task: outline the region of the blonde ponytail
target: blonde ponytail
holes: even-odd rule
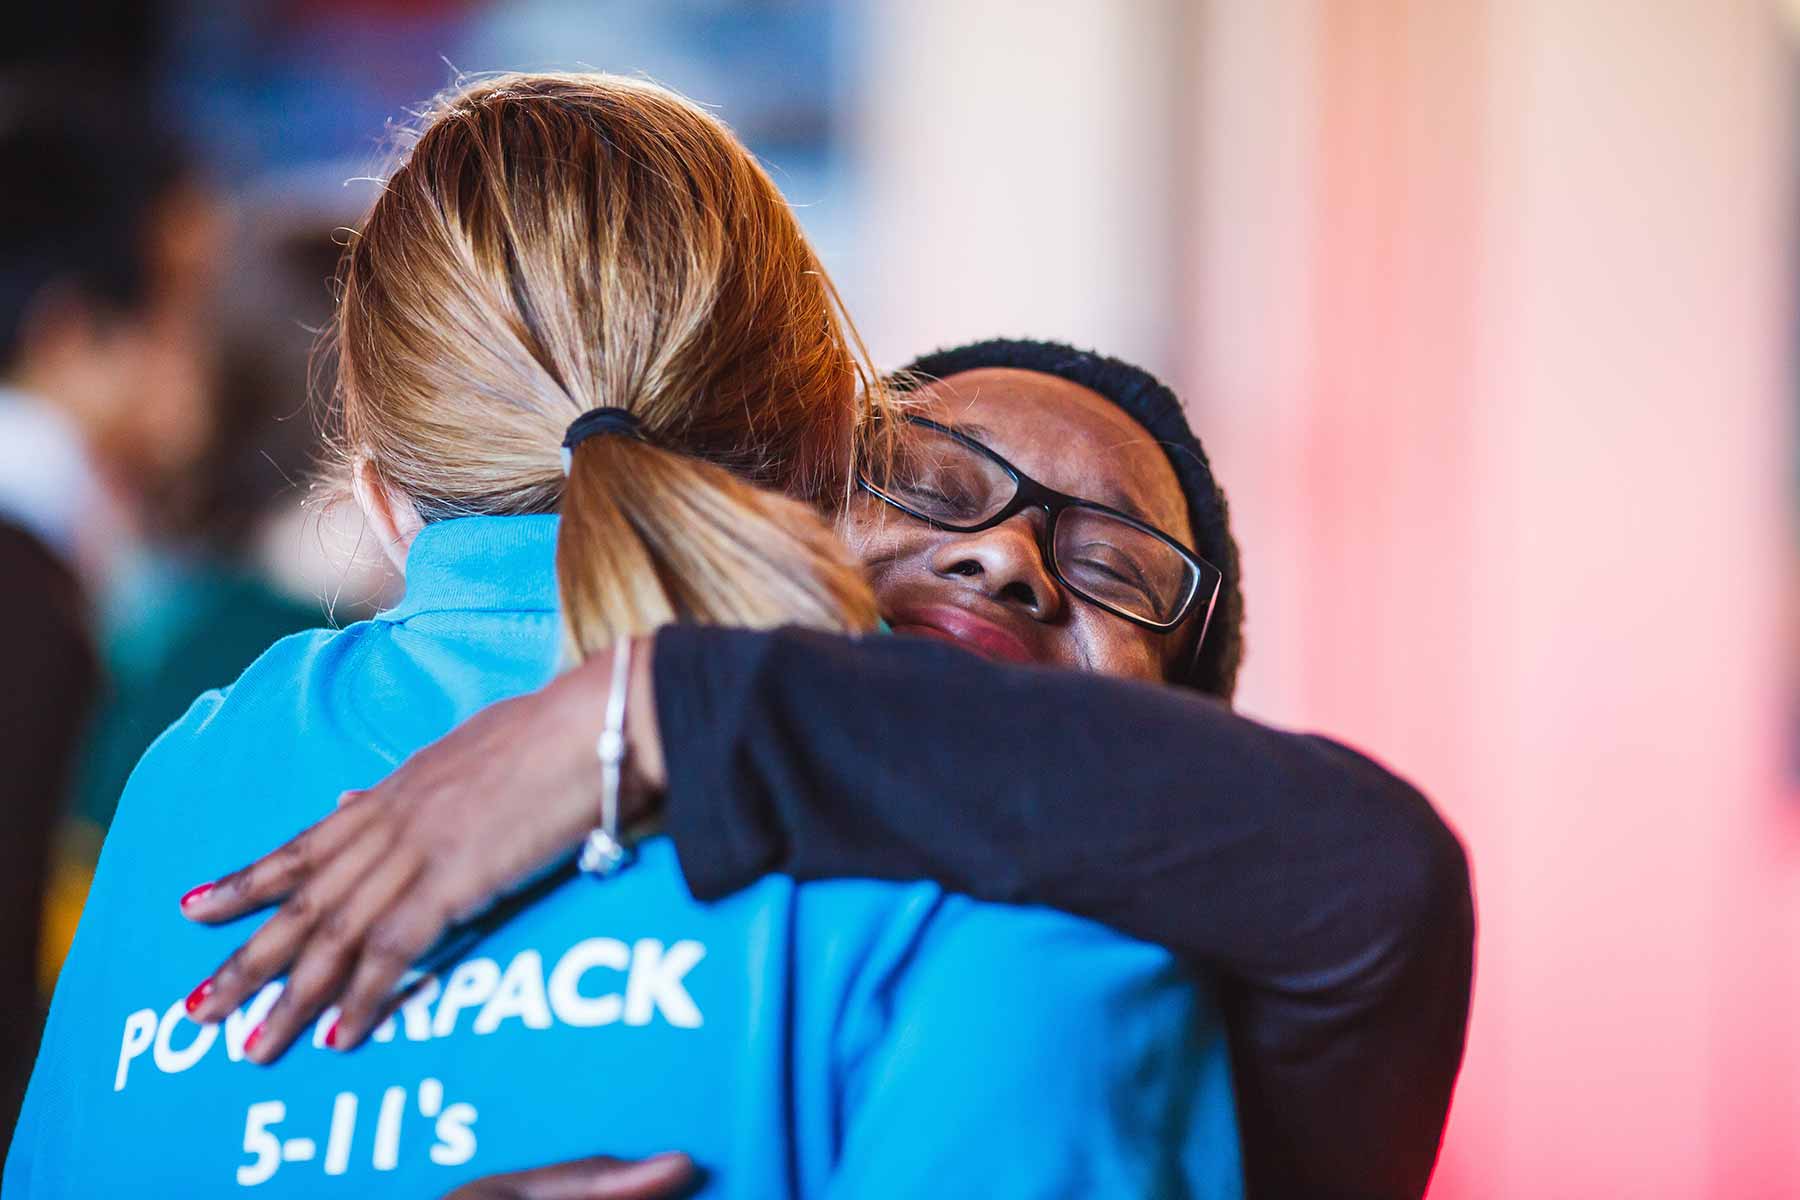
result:
[[[893,399],[874,382],[830,284],[783,199],[749,152],[708,112],[652,84],[602,75],[511,75],[486,80],[444,99],[427,116],[412,151],[393,173],[347,253],[336,329],[344,448],[431,519],[474,513],[562,512],[556,565],[570,647],[577,654],[675,620],[769,626],[790,621],[844,632],[871,628],[877,615],[870,589],[826,518],[847,502],[858,448],[888,436]],[[561,463],[562,432],[581,413],[604,407],[626,410],[648,440],[613,434],[586,438]]]
[[[607,645],[619,634],[640,634],[675,620],[768,629],[788,622],[845,633],[872,629],[878,617],[872,592],[853,556],[813,509],[795,500],[749,484],[715,465],[623,436],[590,438],[572,452],[557,551],[557,569],[569,646],[576,658]]]

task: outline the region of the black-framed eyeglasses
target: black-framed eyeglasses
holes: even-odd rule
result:
[[[919,416],[904,418],[914,427],[876,477],[867,465],[857,476],[860,487],[914,519],[948,532],[977,533],[994,527],[1033,507],[1046,514],[1038,532],[1039,547],[1050,574],[1070,593],[1134,624],[1166,633],[1200,610],[1204,612],[1199,640],[1203,641],[1222,578],[1218,569],[1154,526],[1116,509],[1057,491],[1035,481],[986,445],[955,429]]]

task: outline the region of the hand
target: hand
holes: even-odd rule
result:
[[[287,987],[245,1045],[245,1056],[259,1063],[273,1062],[316,1015],[335,1000],[342,1011],[326,1042],[337,1049],[353,1048],[376,1026],[402,974],[455,923],[479,912],[513,885],[578,845],[598,819],[600,777],[594,749],[610,685],[611,651],[595,654],[539,691],[488,707],[440,741],[417,752],[377,787],[340,798],[339,810],[249,866],[183,896],[182,911],[193,920],[218,923],[285,899],[277,913],[187,998],[188,1011],[198,1022],[218,1021],[290,966]],[[620,807],[625,821],[641,818],[665,781],[651,680],[652,640],[643,637],[635,644],[627,707],[628,754]]]
[[[484,1177],[467,1183],[447,1195],[443,1200],[653,1200],[680,1195],[695,1178],[692,1161],[682,1154],[665,1154],[634,1162],[601,1156],[527,1170]]]

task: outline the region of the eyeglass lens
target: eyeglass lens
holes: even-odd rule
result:
[[[1186,603],[1197,582],[1191,565],[1164,541],[1104,512],[1071,506],[1060,512],[1054,529],[1053,554],[1055,565],[1069,587],[1090,599],[1152,623],[1161,624],[1171,621]]]
[[[1163,540],[1109,514],[1072,505],[1058,513],[1052,541],[1052,562],[1071,590],[1099,604],[1155,624],[1169,622],[1188,601],[1199,580],[1191,564]],[[968,529],[988,521],[1005,509],[1017,491],[1017,483],[998,462],[957,439],[921,425],[897,449],[887,470],[866,480],[874,490],[916,514],[946,527]]]
[[[951,437],[925,426],[914,426],[896,449],[885,473],[868,477],[868,482],[882,494],[923,517],[952,528],[970,528],[995,516],[1012,500],[1017,483],[997,462]]]

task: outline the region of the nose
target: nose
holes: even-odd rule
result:
[[[996,526],[976,533],[954,535],[936,548],[929,561],[933,573],[944,579],[961,579],[998,603],[1019,609],[1038,621],[1051,621],[1062,613],[1065,601],[1043,558],[1031,514],[1022,513]]]

